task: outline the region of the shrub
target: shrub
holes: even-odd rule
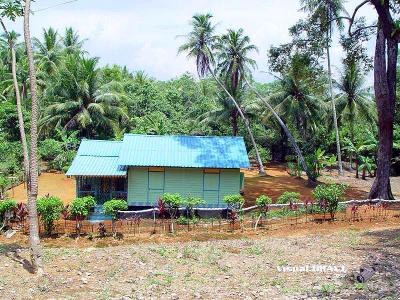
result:
[[[41,158],[47,161],[54,160],[57,156],[63,152],[62,146],[60,142],[54,139],[49,138],[44,140],[39,143],[39,147],[38,151]]]
[[[268,205],[272,204],[272,199],[269,197],[265,195],[260,195],[256,200],[256,205],[258,206],[259,210],[259,214],[257,220],[255,224],[255,229],[257,229],[258,224],[261,218],[262,217],[266,217],[268,212]]]
[[[302,169],[299,163],[297,162],[289,162],[288,161],[287,166],[289,170],[288,172],[290,176],[297,177],[301,177],[302,173]]]
[[[11,211],[15,209],[17,206],[17,204],[15,200],[11,199],[0,200],[0,217],[3,222],[4,218],[4,217],[6,213]]]
[[[112,216],[113,220],[116,220],[117,218],[118,211],[128,210],[128,206],[127,201],[123,200],[115,199],[111,199],[113,200],[106,201],[103,206],[104,210],[104,213]]]
[[[224,202],[227,203],[228,207],[232,209],[241,209],[243,206],[245,202],[244,198],[239,194],[235,194],[231,195],[228,195],[224,196]]]
[[[184,200],[182,196],[178,193],[173,194],[169,193],[165,193],[162,198],[162,200],[169,212],[171,220],[171,232],[174,232],[173,220],[176,216],[178,212],[179,208],[184,202]]]
[[[76,156],[76,152],[72,150],[68,150],[68,151],[63,152],[58,155],[57,156],[54,160],[49,161],[49,163],[48,163],[50,168],[61,171],[66,172],[70,166],[75,156]]]
[[[269,197],[265,195],[263,195],[259,196],[256,200],[256,205],[260,208],[264,208],[268,206],[270,204],[272,204],[272,199]]]
[[[85,218],[90,212],[91,208],[92,208],[96,205],[96,201],[94,197],[90,196],[85,196],[87,197],[78,198],[74,199],[70,206],[70,209],[71,215],[81,219]]]
[[[234,194],[232,195],[228,195],[224,196],[224,202],[227,203],[229,211],[228,212],[228,216],[232,224],[234,225],[235,220],[239,218],[241,221],[243,218],[243,213],[242,209],[245,202],[244,198],[239,194]]]
[[[205,203],[206,202],[202,199],[197,197],[189,196],[184,199],[182,204],[186,207],[187,215],[188,218],[190,218],[194,217],[194,213],[193,211],[194,207],[198,206]]]
[[[0,177],[0,199],[4,199],[5,195],[5,193],[6,189],[10,186],[11,182],[10,181],[7,177],[1,176]]]
[[[272,157],[269,149],[261,146],[259,145],[257,145],[257,148],[259,152],[261,160],[265,163],[271,161]],[[256,153],[254,147],[249,153],[249,157],[253,159],[256,159]]]
[[[330,214],[332,220],[338,208],[338,205],[340,201],[344,200],[344,195],[346,188],[347,190],[347,185],[341,184],[324,184],[316,186],[312,193],[314,199],[318,201],[319,205],[323,211],[328,211]]]
[[[60,198],[52,196],[48,197],[43,197],[38,199],[37,202],[37,209],[43,221],[46,233],[50,235],[54,227],[54,221],[58,220],[63,209],[63,204]]]
[[[292,192],[286,191],[282,193],[281,196],[279,196],[277,203],[281,204],[294,203],[299,202],[300,200],[300,193],[296,192]]]

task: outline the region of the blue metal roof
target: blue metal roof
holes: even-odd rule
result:
[[[212,168],[246,168],[250,166],[243,138],[242,137],[220,136],[167,136],[147,135],[125,134],[122,146],[120,151],[118,164],[122,166],[152,166],[175,167]]]
[[[119,153],[121,148],[122,142],[95,140],[82,140],[77,155],[73,161],[66,175],[69,176],[126,176],[126,172],[125,168],[119,166],[118,162],[119,158]]]

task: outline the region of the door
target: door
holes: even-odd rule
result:
[[[149,171],[148,176],[149,176],[148,187],[148,205],[150,206],[157,205],[158,198],[162,196],[164,192],[165,175],[164,171]]]
[[[104,204],[106,201],[111,199],[111,179],[109,178],[99,178],[99,192],[97,202],[99,204]]]
[[[218,173],[204,173],[204,199],[206,202],[207,206],[212,207],[218,207],[219,202],[219,198],[220,178],[220,174]]]

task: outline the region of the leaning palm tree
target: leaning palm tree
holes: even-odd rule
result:
[[[187,42],[179,47],[178,53],[187,52],[188,57],[196,59],[197,72],[200,78],[206,77],[204,75],[210,74],[233,103],[237,109],[240,116],[244,123],[256,153],[257,160],[259,167],[259,173],[264,176],[265,172],[249,122],[239,105],[233,96],[231,95],[226,87],[217,76],[212,67],[215,63],[214,56],[212,52],[215,48],[217,37],[214,35],[215,27],[211,22],[212,14],[195,14],[192,19],[192,31],[186,36]]]
[[[336,109],[338,113],[338,119],[343,123],[347,123],[349,127],[350,140],[354,143],[354,128],[356,120],[363,120],[368,123],[372,123],[376,122],[376,115],[370,91],[365,86],[365,78],[363,72],[358,64],[354,61],[351,61],[347,64],[345,64],[345,70],[341,75],[338,82],[334,83],[339,92],[336,98]]]
[[[302,10],[310,13],[311,19],[319,23],[321,32],[325,34],[326,44],[327,62],[329,82],[329,89],[332,106],[334,128],[335,128],[337,150],[338,162],[338,167],[339,175],[343,173],[341,156],[339,132],[337,120],[335,101],[333,93],[333,89],[330,54],[330,43],[335,26],[340,29],[344,28],[341,16],[343,13],[347,14],[347,13],[344,7],[344,0],[301,0],[302,6]]]
[[[124,97],[120,87],[121,83],[113,82],[102,84],[97,66],[98,62],[98,58],[86,58],[76,55],[69,55],[59,68],[52,81],[46,89],[44,93],[44,97],[50,105],[44,110],[44,116],[41,121],[41,126],[44,131],[60,126],[66,130],[79,130],[80,136],[91,137],[106,137],[113,136],[119,125],[119,121],[126,116],[121,105],[121,101]]]

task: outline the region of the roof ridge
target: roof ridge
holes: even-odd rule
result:
[[[124,136],[137,136],[156,137],[184,137],[203,138],[239,138],[243,139],[243,137],[241,136],[220,136],[212,135],[214,136],[207,135],[209,136],[191,135],[155,135],[141,134],[129,133],[125,133]]]

